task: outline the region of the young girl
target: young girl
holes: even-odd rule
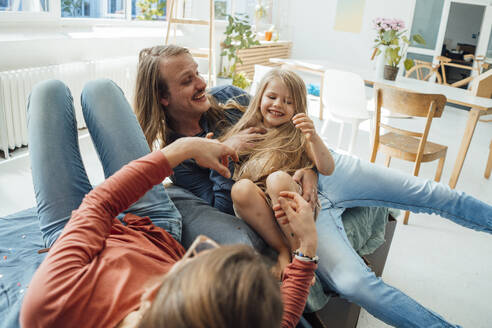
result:
[[[259,233],[267,243],[279,253],[277,265],[273,268],[273,273],[280,278],[284,268],[291,262],[291,253],[300,247],[298,239],[289,229],[285,217],[277,218],[281,224],[276,224],[272,207],[278,203],[279,192],[288,190],[302,193],[302,188],[292,177],[298,170],[315,167],[322,175],[330,175],[334,169],[334,161],[329,151],[315,130],[314,124],[307,114],[306,88],[304,82],[297,74],[287,70],[275,69],[267,73],[260,82],[257,93],[242,117],[221,139],[225,139],[251,127],[262,127],[267,131],[260,139],[256,140],[251,148],[239,151],[240,164],[236,166],[233,178],[236,181],[232,188],[231,193],[235,212]]]

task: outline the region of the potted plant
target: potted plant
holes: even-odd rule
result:
[[[221,78],[227,78],[232,79],[232,83],[234,84],[234,80],[236,73],[236,67],[238,63],[242,63],[242,61],[238,56],[238,50],[249,48],[252,46],[261,44],[256,39],[256,35],[252,30],[249,21],[248,15],[242,14],[238,14],[235,16],[227,15],[228,24],[224,33],[226,37],[225,38],[221,45],[222,49],[221,56],[227,60],[227,63],[223,64],[223,68],[219,76]],[[238,77],[235,81],[241,81],[242,79]]]
[[[383,58],[381,60],[384,64],[384,79],[395,80],[397,75],[401,59],[404,58],[409,47],[413,41],[419,44],[425,44],[425,41],[421,35],[417,34],[413,35],[410,40],[406,35],[405,25],[402,20],[381,18],[377,18],[373,21],[377,34],[375,41],[375,48],[373,57],[383,54]],[[404,62],[405,69],[409,70],[414,64],[413,60],[407,58]]]

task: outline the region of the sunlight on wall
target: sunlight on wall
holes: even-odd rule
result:
[[[358,33],[360,33],[362,25],[364,8],[365,4],[365,0],[339,0],[337,4],[336,11],[335,24],[334,29],[340,31]]]

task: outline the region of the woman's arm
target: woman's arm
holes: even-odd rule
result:
[[[62,234],[52,248],[47,258],[53,257],[56,263],[58,258],[63,258],[63,266],[65,270],[80,268],[88,263],[104,248],[105,240],[109,234],[115,217],[139,199],[155,185],[160,183],[172,172],[172,168],[187,159],[192,158],[201,166],[213,168],[221,174],[231,176],[227,167],[228,156],[237,157],[232,149],[216,141],[199,138],[183,138],[158,151],[145,156],[126,165],[85,196],[79,208],[74,211]],[[70,245],[71,252],[64,252],[66,245]]]
[[[310,287],[317,265],[313,262],[305,262],[294,258],[294,260],[288,265],[284,271],[283,279],[281,289],[282,298],[284,309],[281,327],[284,328],[296,327],[304,310],[309,292]]]
[[[284,278],[282,286],[282,295],[284,306],[284,313],[282,323],[282,327],[295,327],[297,324],[304,309],[309,292],[310,285],[317,265],[314,261],[304,261],[294,258],[293,262],[288,266],[284,272]],[[297,251],[308,257],[312,258],[316,256],[317,242],[317,235],[313,211],[308,203],[297,193],[284,191],[280,193],[279,203],[273,207],[276,217],[279,218],[277,214],[280,210],[284,212],[288,220],[277,221],[281,224],[288,224],[292,230],[298,237],[301,245]]]
[[[79,208],[73,212],[69,221],[63,231],[34,275],[24,300],[21,316],[22,322],[29,322],[43,311],[51,313],[58,310],[48,307],[67,297],[65,290],[72,288],[80,276],[84,274],[86,266],[91,264],[100,252],[104,249],[116,215],[123,211],[171,173],[172,168],[185,159],[194,158],[200,165],[214,169],[225,175],[230,175],[226,165],[229,156],[237,161],[237,155],[232,149],[216,141],[202,138],[183,138],[183,141],[176,142],[159,151],[147,155],[126,165],[96,188],[86,195]]]
[[[171,173],[171,167],[163,154],[157,151],[125,166],[85,196],[79,208],[73,212],[69,221],[32,278],[23,302],[20,318],[21,324],[26,327],[48,327],[53,326],[53,320],[59,316],[72,292],[76,293],[77,283],[84,275],[88,267],[97,262],[96,257],[104,248],[108,237],[115,221],[114,217],[141,194],[143,194],[162,178]]]
[[[308,155],[315,165],[319,172],[324,175],[330,175],[333,173],[335,164],[330,152],[324,143],[321,138],[316,132],[314,125],[311,119],[306,115],[307,114],[302,113],[300,114],[296,114],[292,119],[296,127],[300,129],[305,134],[308,141],[308,146],[307,151]]]

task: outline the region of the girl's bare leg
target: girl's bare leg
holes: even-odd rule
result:
[[[277,265],[272,268],[272,273],[280,280],[282,276],[284,268],[290,263],[291,259],[290,250],[283,238],[282,233],[274,217],[272,209],[268,205],[263,191],[250,180],[246,179],[241,179],[234,184],[231,191],[232,198],[237,215],[247,222],[265,241],[270,246],[278,252],[278,256]]]
[[[290,175],[285,172],[281,171],[277,171],[270,174],[266,180],[267,192],[270,197],[272,201],[272,205],[278,204],[279,193],[282,191],[289,191],[298,192],[300,191],[300,187],[293,179]],[[299,239],[294,234],[290,228],[289,224],[280,224],[280,228],[288,242],[291,251],[300,248]]]
[[[300,192],[300,186],[294,180],[290,175],[285,172],[281,171],[276,171],[269,175],[266,181],[267,188],[267,192],[270,197],[272,201],[272,205],[278,204],[279,193],[282,191],[289,191]],[[279,224],[280,228],[288,242],[290,249],[290,254],[294,250],[298,249],[300,246],[299,238],[295,236],[292,230],[288,224]],[[316,279],[314,276],[311,285],[314,285]]]

